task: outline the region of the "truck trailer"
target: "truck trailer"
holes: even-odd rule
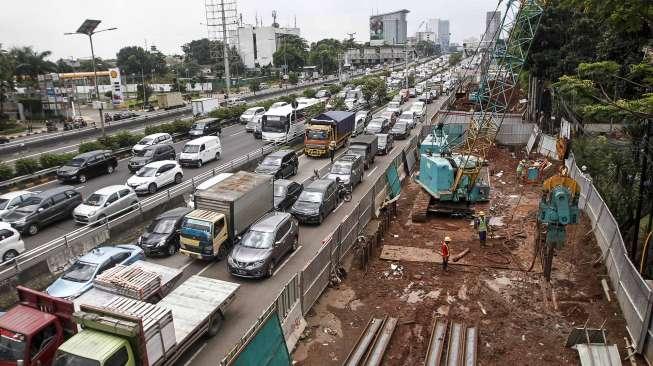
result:
[[[307,156],[316,157],[324,157],[329,155],[329,145],[333,142],[335,142],[337,150],[346,144],[354,129],[355,125],[355,113],[344,111],[327,111],[317,116],[310,121],[306,127],[305,134],[304,151]]]
[[[220,101],[216,98],[200,98],[198,99],[194,99],[191,101],[192,109],[193,116],[205,116],[214,110],[218,109],[220,105]]]
[[[204,190],[196,192],[193,197],[195,210],[187,214],[183,219],[180,233],[181,253],[193,258],[206,260],[221,259],[225,257],[233,245],[244,232],[255,222],[274,208],[273,176],[240,171]]]
[[[159,108],[167,110],[172,109],[183,107],[185,104],[183,100],[182,94],[179,92],[169,92],[171,93],[157,94],[156,96]]]

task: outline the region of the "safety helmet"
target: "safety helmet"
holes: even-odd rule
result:
[[[587,170],[587,166],[585,165],[584,164],[581,168],[581,169],[583,172]]]
[[[485,214],[485,212],[483,211],[479,211],[478,215],[479,213],[479,216],[484,216]]]
[[[451,238],[448,236],[447,235],[444,239],[445,242],[447,243],[451,242]]]

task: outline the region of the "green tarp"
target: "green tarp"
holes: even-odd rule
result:
[[[233,365],[238,366],[287,366],[291,365],[291,361],[279,319],[277,313],[273,312],[256,334],[238,356]]]
[[[386,172],[386,177],[390,190],[389,189],[390,198],[393,198],[399,195],[401,188],[401,184],[398,173],[397,169],[396,164],[392,163],[389,167]]]

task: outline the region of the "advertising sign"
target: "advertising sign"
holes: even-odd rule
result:
[[[382,44],[384,40],[384,31],[383,20],[382,16],[370,16],[370,44],[375,45]]]
[[[120,71],[118,68],[110,68],[109,71],[110,80],[112,95],[112,103],[115,105],[121,105],[124,101],[121,82]]]

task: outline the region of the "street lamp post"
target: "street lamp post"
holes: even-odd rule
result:
[[[99,87],[94,52],[94,48],[92,36],[97,33],[108,31],[116,30],[116,27],[109,28],[97,31],[95,30],[101,21],[99,20],[87,19],[81,25],[76,32],[68,32],[63,34],[66,35],[81,34],[89,36],[90,45],[92,56],[92,65],[94,76],[95,90],[98,103],[101,130],[102,138],[106,140],[106,136],[104,122],[104,118],[101,100],[100,99]]]

